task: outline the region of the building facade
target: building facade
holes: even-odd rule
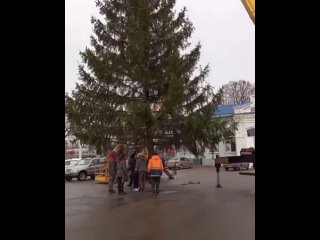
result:
[[[219,106],[215,114],[216,117],[222,117],[220,118],[231,117],[237,124],[237,130],[234,136],[219,143],[218,149],[217,153],[221,156],[233,156],[240,155],[240,149],[245,148],[255,147],[255,97],[254,95],[250,97],[250,102],[242,104],[232,105],[223,105]]]
[[[241,104],[227,105],[222,105],[218,106],[214,114],[214,117],[223,118],[230,118],[234,120],[237,124],[237,129],[235,132],[234,136],[231,137],[220,142],[217,147],[217,151],[213,153],[207,148],[202,159],[202,165],[207,166],[214,166],[214,160],[217,154],[220,156],[239,156],[241,148],[246,148],[255,147],[255,95],[252,95],[249,102]],[[190,153],[181,152],[180,155],[191,156]]]

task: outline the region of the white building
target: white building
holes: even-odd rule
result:
[[[255,147],[255,95],[252,95],[249,102],[243,104],[227,105],[219,105],[215,113],[215,117],[224,118],[232,118],[237,124],[237,130],[234,136],[223,141],[219,143],[218,147],[218,151],[213,154],[207,149],[204,155],[203,165],[214,165],[214,159],[217,154],[220,156],[239,156],[241,148],[246,148]]]
[[[95,149],[91,148],[88,146],[81,144],[80,145],[80,140],[77,140],[75,136],[69,133],[70,124],[68,120],[67,116],[65,116],[65,157],[66,159],[71,158],[77,158],[80,156],[83,158],[90,156],[94,156],[97,154],[96,153]]]

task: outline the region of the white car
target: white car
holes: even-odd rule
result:
[[[79,181],[84,181],[89,175],[93,180],[95,177],[96,170],[100,169],[103,165],[103,158],[86,158],[84,159],[78,160],[77,164],[73,166],[69,166],[65,168],[65,180],[70,181],[74,178],[78,178]]]
[[[185,157],[182,157],[178,158],[172,158],[171,161],[170,159],[166,165],[169,169],[176,168],[182,169],[185,168],[192,168],[193,166],[193,165],[192,161]]]

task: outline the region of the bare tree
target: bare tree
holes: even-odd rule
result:
[[[218,91],[221,96],[221,103],[224,104],[239,104],[244,103],[250,100],[250,95],[254,95],[255,93],[255,86],[249,82],[244,80],[241,80],[237,81],[232,81],[227,84],[223,85],[222,88]]]

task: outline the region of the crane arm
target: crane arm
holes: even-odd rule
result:
[[[241,1],[243,4],[246,10],[249,15],[249,16],[255,25],[255,0],[241,0]]]

